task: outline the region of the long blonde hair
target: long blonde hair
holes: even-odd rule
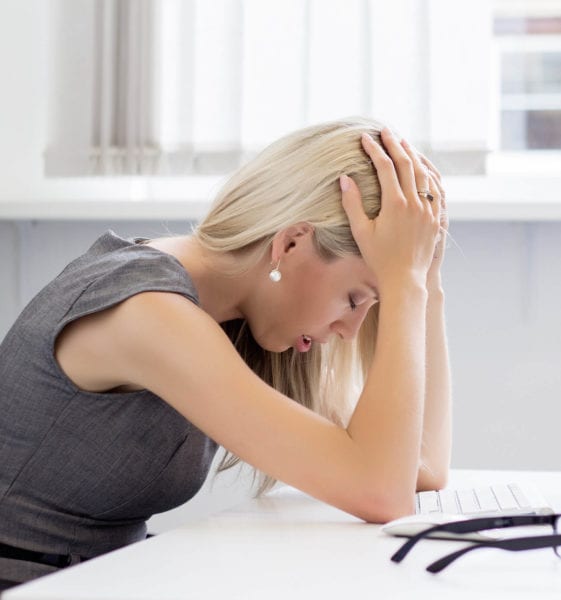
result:
[[[361,134],[366,131],[379,141],[382,123],[363,117],[353,117],[308,127],[290,134],[273,143],[230,177],[218,194],[210,212],[194,231],[194,236],[205,249],[215,253],[232,253],[240,256],[240,269],[248,268],[243,259],[245,250],[255,263],[269,250],[273,237],[279,230],[298,222],[306,222],[314,226],[314,239],[317,250],[325,260],[360,254],[352,235],[347,217],[342,207],[339,176],[344,173],[352,177],[360,188],[364,209],[370,218],[377,216],[380,209],[380,186],[373,165],[361,145]],[[223,327],[242,357],[252,370],[275,389],[342,426],[347,424],[373,356],[377,329],[378,305],[373,305],[356,339],[345,342],[336,336],[324,346],[314,345],[308,353],[302,354],[292,349],[279,353],[268,352],[257,345],[245,321],[226,322]],[[234,455],[226,453],[219,466],[219,471],[232,467],[240,461]],[[261,473],[258,494],[270,489],[275,482],[271,477]]]

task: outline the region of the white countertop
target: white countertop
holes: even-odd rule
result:
[[[487,598],[497,600],[561,598],[561,561],[550,548],[523,552],[511,552],[495,549],[481,549],[468,554],[436,576],[424,571],[428,563],[463,546],[466,542],[429,540],[420,543],[401,564],[391,563],[390,556],[403,542],[402,538],[389,537],[380,531],[380,525],[369,524],[287,487],[259,500],[251,500],[238,507],[176,529],[60,572],[12,589],[5,593],[4,600],[90,599],[151,600],[193,599],[266,600],[336,600],[356,598],[455,600]],[[456,487],[493,483],[532,481],[557,510],[561,509],[561,473],[454,470],[449,485]]]

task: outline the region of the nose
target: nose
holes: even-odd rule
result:
[[[331,332],[337,334],[344,340],[351,340],[356,336],[362,324],[367,313],[367,309],[362,309],[362,307],[358,307],[357,310],[333,322],[330,327]]]

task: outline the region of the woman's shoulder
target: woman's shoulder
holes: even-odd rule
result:
[[[61,296],[77,286],[81,289],[56,328],[55,354],[64,372],[78,387],[91,391],[99,391],[129,384],[123,371],[128,356],[133,350],[137,355],[141,352],[147,339],[157,344],[162,331],[178,324],[174,320],[180,318],[188,328],[187,321],[204,319],[205,315],[199,307],[198,293],[193,281],[177,257],[142,238],[128,240],[108,231],[96,241],[84,255],[62,273],[57,284]],[[170,308],[179,304],[181,308],[179,318]]]
[[[71,263],[48,287],[49,296],[58,296],[57,304],[66,303],[68,308],[60,327],[64,327],[69,323],[83,316],[104,310],[142,292],[155,291],[179,293],[195,304],[199,303],[198,293],[191,277],[175,257],[143,243],[142,239],[125,240],[112,232],[107,232],[96,241],[87,252]]]
[[[181,294],[159,290],[139,292],[105,309],[75,319],[64,328],[57,338],[55,356],[65,374],[82,390],[98,392],[124,387],[140,389],[145,386],[137,374],[150,363],[157,363],[172,355],[182,353],[189,349],[196,351],[198,338],[202,327],[206,330],[219,327],[199,306]],[[173,330],[182,330],[181,338],[170,338],[169,332]],[[154,348],[160,348],[159,354],[154,355]]]

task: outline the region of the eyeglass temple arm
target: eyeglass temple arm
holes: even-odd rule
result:
[[[418,541],[422,539],[426,536],[435,531],[438,531],[442,528],[438,525],[425,530],[418,533],[411,537],[391,556],[391,560],[397,563],[401,562],[410,551],[417,543]]]
[[[467,533],[477,531],[489,523],[489,518],[482,518],[478,519],[464,520],[456,522],[450,522],[436,525],[428,528],[414,535],[408,540],[392,555],[391,560],[394,562],[401,562],[417,542],[433,533],[439,532],[460,533]],[[506,526],[502,521],[500,526]]]
[[[514,516],[488,517],[457,521],[439,524],[424,530],[413,536],[408,540],[392,555],[391,560],[394,562],[401,562],[419,540],[423,539],[433,533],[439,532],[460,533],[471,533],[485,529],[502,528],[525,525],[545,523],[551,523],[552,515],[516,515]]]
[[[437,573],[441,571],[451,563],[468,552],[478,548],[490,547],[503,549],[509,551],[519,551],[543,548],[561,545],[561,535],[547,535],[543,536],[512,538],[503,540],[479,542],[471,545],[445,556],[430,564],[426,570],[432,573]]]

